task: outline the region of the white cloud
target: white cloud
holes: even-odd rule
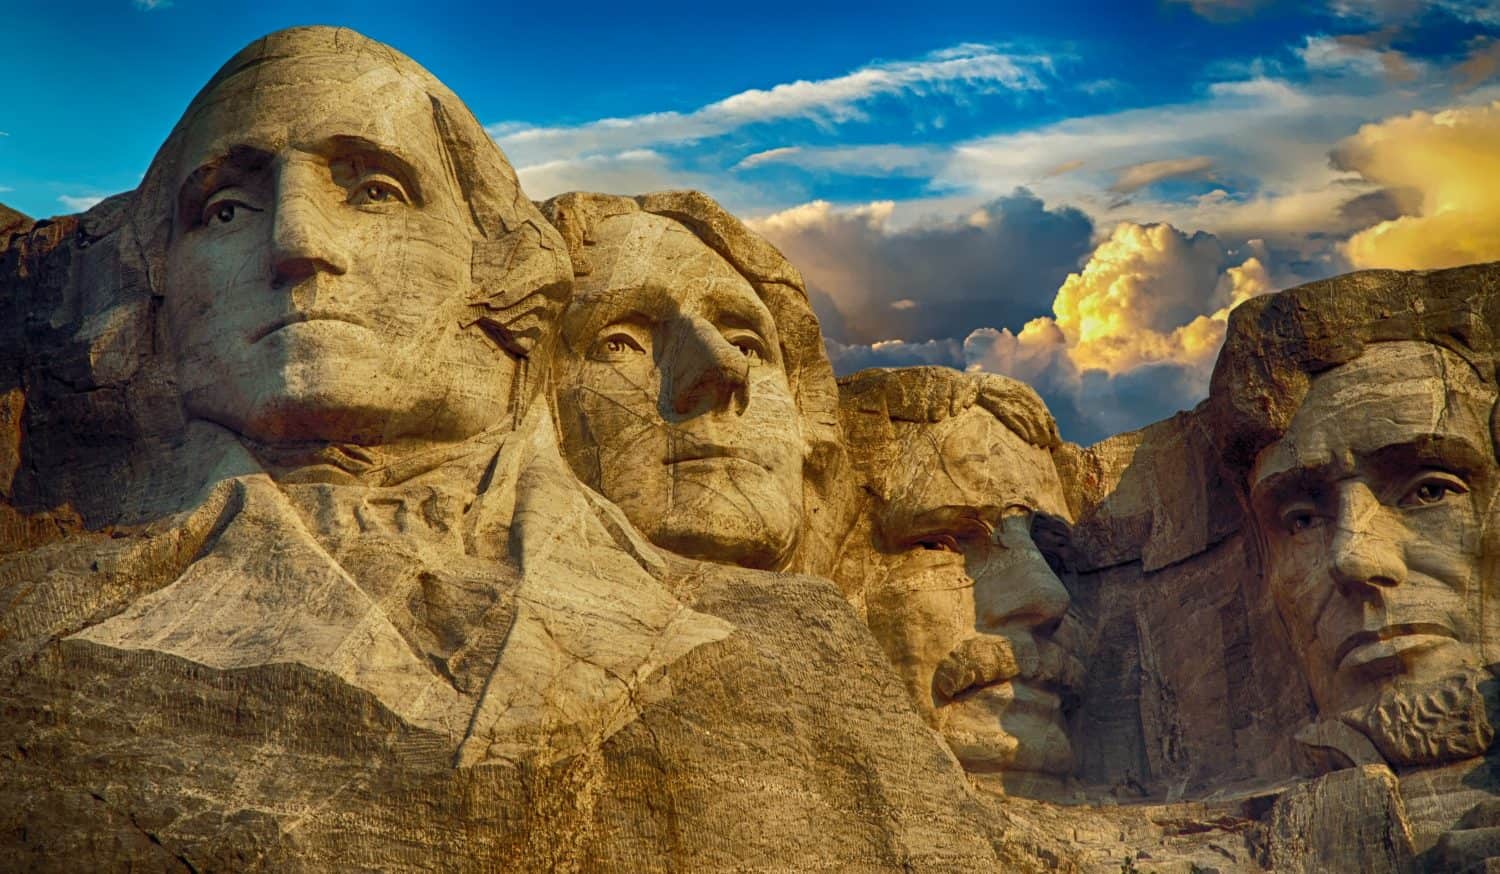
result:
[[[731,169],[743,170],[771,164],[792,165],[808,170],[830,171],[849,175],[896,176],[925,176],[937,172],[947,160],[948,148],[937,146],[911,146],[892,144],[815,147],[780,147],[752,154],[741,161]]]
[[[145,11],[150,11],[168,8],[172,6],[171,0],[132,0],[136,8]]]
[[[608,118],[577,126],[517,127],[513,122],[489,126],[490,133],[517,163],[531,163],[642,148],[660,144],[690,142],[721,135],[755,123],[802,118],[829,125],[865,119],[862,104],[879,97],[985,93],[1041,90],[1051,64],[1047,57],[1006,53],[991,45],[964,44],[914,60],[872,64],[842,76],[815,81],[801,80],[763,89],[747,90],[689,112],[664,111],[621,118]]]
[[[1500,24],[1500,8],[1491,0],[1331,0],[1328,4],[1330,11],[1339,16],[1354,19],[1373,24],[1388,24],[1409,21],[1432,11],[1442,11],[1462,21],[1486,24]]]
[[[58,197],[59,202],[72,212],[83,212],[91,208],[103,200],[104,196],[79,196],[63,195]]]
[[[1500,259],[1500,102],[1488,106],[1457,108],[1434,113],[1417,112],[1367,125],[1339,144],[1332,157],[1335,163],[1381,185],[1416,192],[1419,203],[1413,213],[1379,223],[1353,236],[1345,246],[1349,261],[1356,266],[1407,269],[1439,268]]]
[[[1119,194],[1127,194],[1168,179],[1203,175],[1214,166],[1213,158],[1200,156],[1145,162],[1133,165],[1122,169],[1109,190]]]
[[[590,191],[626,194],[637,194],[645,191],[688,188],[703,190],[721,199],[737,191],[722,178],[705,176],[676,170],[664,156],[649,149],[635,149],[612,155],[601,155],[555,160],[517,167],[517,173],[526,195],[538,200],[569,191]]]
[[[8,186],[0,185],[0,193],[6,193],[14,191],[14,187]]]

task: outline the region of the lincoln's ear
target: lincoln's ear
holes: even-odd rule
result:
[[[556,234],[547,235],[529,218],[496,239],[479,239],[474,243],[471,270],[474,286],[469,303],[479,312],[469,324],[477,324],[510,354],[520,358],[528,357],[538,345],[555,335],[557,325],[572,293],[571,267],[566,254],[555,245]]]

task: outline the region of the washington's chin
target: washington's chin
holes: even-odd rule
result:
[[[943,706],[939,713],[942,734],[964,768],[969,772],[1011,775],[1025,773],[1061,778],[1072,772],[1074,765],[1073,752],[1056,695],[1024,684],[1001,683],[964,696]]]

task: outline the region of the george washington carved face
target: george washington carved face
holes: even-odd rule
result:
[[[432,99],[421,80],[372,53],[310,53],[278,56],[224,77],[196,101],[176,135],[170,181],[175,195],[163,286],[166,326],[188,412],[263,442],[338,441],[375,445],[408,438],[461,439],[501,421],[510,399],[515,363],[480,331],[465,328],[475,228],[445,149]]]

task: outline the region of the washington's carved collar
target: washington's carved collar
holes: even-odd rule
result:
[[[276,482],[284,485],[314,483],[387,487],[398,485],[418,476],[486,451],[492,452],[512,429],[507,426],[487,431],[461,442],[435,444],[416,442],[375,446],[335,443],[310,443],[270,446],[240,435],[239,440]]]

